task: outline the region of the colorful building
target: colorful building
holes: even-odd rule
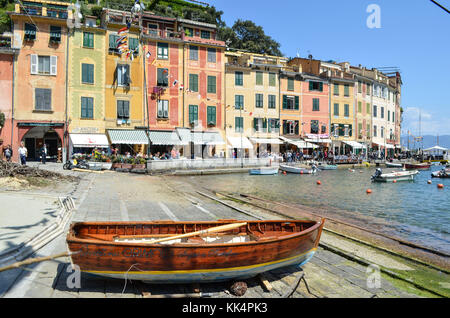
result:
[[[235,51],[229,51],[225,53],[226,59],[226,133],[228,141],[228,157],[240,157],[244,155],[248,157],[264,156],[268,152],[274,152],[278,153],[283,142],[279,139],[281,123],[280,119],[281,97],[280,93],[281,69],[286,66],[287,58]]]
[[[15,56],[18,52],[18,50],[12,47],[11,35],[0,36],[0,97],[1,95],[0,104],[0,158],[3,159],[4,149],[8,146],[13,144],[12,126],[13,110],[13,69]],[[17,160],[17,147],[14,147],[13,152],[14,156]]]
[[[358,134],[355,124],[355,116],[356,112],[355,105],[355,82],[354,75],[349,72],[349,63],[338,64],[330,62],[321,62],[321,70],[325,72],[330,81],[330,117],[331,129],[332,149],[335,154],[340,154],[357,153],[361,151],[363,146],[355,141]]]
[[[350,67],[350,68],[351,73],[355,74],[355,79],[357,82],[355,92],[355,103],[356,107],[355,126],[357,128],[356,133],[356,141],[364,145],[363,151],[365,155],[371,147],[372,116],[372,99],[371,88],[373,85],[373,80],[365,76],[367,70],[361,66],[357,67]]]
[[[184,44],[182,81],[183,85],[182,95],[183,107],[183,127],[191,129],[190,158],[222,157],[226,157],[225,114],[225,42],[217,40],[217,26],[210,24],[178,18],[178,22]]]
[[[20,142],[24,142],[28,150],[28,159],[35,160],[40,158],[39,151],[45,142],[48,147],[48,159],[62,160],[62,149],[67,137],[64,132],[66,125],[67,92],[66,88],[67,72],[67,38],[68,30],[66,21],[70,13],[67,9],[68,3],[49,1],[36,1],[30,0],[23,4],[16,4],[15,11],[9,13],[13,24],[13,46],[21,49],[14,64],[14,99],[13,104],[14,118],[12,135],[14,152],[16,156]]]
[[[105,62],[105,127],[110,144],[124,154],[128,152],[132,154],[147,154],[149,139],[146,130],[147,126],[144,93],[144,62],[145,54],[140,44],[140,21],[129,12],[120,11],[111,9],[103,9],[102,16],[102,27],[106,29]],[[121,53],[118,47],[119,40],[126,34],[126,51]],[[128,49],[135,53],[128,54]],[[131,27],[126,27],[129,22]]]
[[[95,17],[85,17],[85,24],[80,28],[75,29],[69,34],[68,88],[68,123],[67,128],[69,135],[68,153],[70,157],[74,153],[90,153],[94,147],[105,149],[109,147],[108,141],[105,132],[105,53],[107,43],[105,30],[96,25]]]

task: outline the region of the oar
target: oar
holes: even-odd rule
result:
[[[236,223],[214,227],[207,229],[194,232],[167,237],[147,242],[150,243],[156,243],[174,240],[175,239],[190,237],[200,235],[221,232],[241,227],[247,225],[247,221],[242,223]],[[126,238],[135,238],[132,236],[118,236],[117,238],[121,239]],[[144,236],[139,236],[139,238],[142,238],[146,236]]]

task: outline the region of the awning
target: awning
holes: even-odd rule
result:
[[[283,144],[283,143],[280,139],[268,138],[250,138],[250,139],[253,143],[260,144]]]
[[[229,141],[230,145],[229,147],[233,148],[244,149],[253,149],[253,146],[249,140],[245,137],[227,137],[228,141]]]
[[[382,148],[390,149],[394,149],[395,148],[394,145],[390,144],[381,144],[373,142],[373,144],[374,144]]]
[[[305,141],[315,143],[332,143],[332,140],[330,139],[305,139]]]
[[[176,130],[181,141],[182,146],[183,145],[187,145],[191,142],[192,138],[190,129],[184,128],[176,128]]]
[[[315,149],[319,147],[315,144],[304,141],[306,140],[299,139],[293,140],[283,137],[280,136],[280,138],[284,140],[286,142],[294,145],[301,149]]]
[[[124,130],[107,130],[111,144],[148,144],[149,142],[148,137],[145,131],[143,130],[128,130],[122,129]]]
[[[180,140],[176,131],[150,131],[149,135],[152,145],[181,145],[183,144],[181,140]]]
[[[355,141],[342,141],[346,144],[350,146],[355,149],[364,149],[365,147],[364,145],[359,143]]]
[[[107,148],[109,147],[109,143],[106,135],[104,134],[70,134],[70,139],[73,146],[73,147],[82,148],[92,148],[96,147],[103,148]]]
[[[192,137],[194,144],[199,145],[224,145],[225,143],[223,139],[220,134],[221,133],[215,132],[192,132]]]

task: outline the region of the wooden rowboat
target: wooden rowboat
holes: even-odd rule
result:
[[[319,222],[311,221],[289,221],[285,220],[269,221],[249,221],[223,220],[207,222],[183,222],[163,221],[132,223],[134,222],[102,222],[72,223],[67,238],[68,249],[76,254],[71,255],[72,263],[78,265],[83,272],[103,276],[122,279],[126,278],[157,283],[211,282],[250,278],[260,273],[287,266],[295,265],[300,266],[306,263],[314,254],[318,246],[325,219]],[[228,227],[219,233],[203,233],[220,227]],[[192,236],[200,230],[202,234]]]
[[[264,167],[264,168],[252,169],[249,171],[250,175],[273,175],[278,174],[279,167]]]

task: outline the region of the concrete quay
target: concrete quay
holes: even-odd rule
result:
[[[227,206],[198,193],[196,188],[186,182],[185,177],[156,176],[110,172],[101,174],[97,173],[65,171],[80,177],[80,181],[70,187],[64,187],[58,190],[73,198],[76,206],[71,218],[71,222],[88,221],[210,220],[223,219],[280,219],[280,217],[265,210],[247,206],[230,200]],[[383,272],[376,273],[377,265],[399,271],[412,272],[414,268],[391,255],[386,255],[327,232],[322,238],[322,243],[313,259],[301,269],[291,267],[269,272],[264,275],[273,287],[271,291],[264,289],[257,277],[247,281],[248,289],[243,298],[281,298],[289,289],[294,288],[299,276],[303,273],[305,278],[293,292],[293,298],[364,298],[381,297],[385,298],[410,297],[437,297],[437,295],[391,277]],[[190,293],[194,292],[194,286],[185,284],[168,286],[150,285],[125,279],[110,279],[82,274],[79,287],[70,285],[71,274],[69,257],[64,257],[53,260],[29,265],[23,268],[0,272],[0,297],[11,298],[140,298],[155,295]],[[33,257],[39,257],[57,254],[67,250],[64,233],[38,250]],[[196,286],[204,293],[211,293],[217,298],[237,298],[228,291],[231,283],[218,283]],[[29,204],[27,208],[37,214],[44,214],[52,206],[43,201],[39,204]],[[366,264],[345,255],[357,251],[358,257],[368,259]],[[59,170],[61,165],[46,165],[45,169]],[[1,238],[3,246],[11,243],[6,235]],[[14,197],[22,195],[25,191],[14,191]],[[374,274],[378,275],[375,285],[372,279]],[[444,284],[448,280],[448,276],[443,279]],[[238,210],[250,212],[245,214]]]

